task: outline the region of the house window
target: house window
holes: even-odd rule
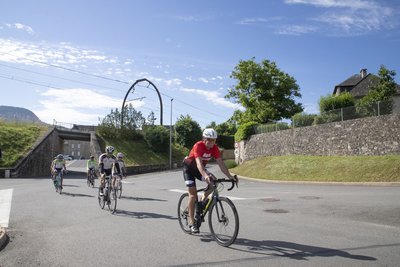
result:
[[[82,144],[77,144],[77,148],[80,149],[81,145]]]
[[[74,149],[74,144],[71,144],[72,149]]]

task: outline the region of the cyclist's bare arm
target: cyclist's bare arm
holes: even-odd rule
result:
[[[199,171],[203,178],[204,176],[205,178],[205,179],[208,184],[210,183],[210,179],[213,179],[210,177],[209,176],[205,170],[204,165],[203,167],[202,159],[201,157],[197,157],[196,159],[195,157],[197,167]]]

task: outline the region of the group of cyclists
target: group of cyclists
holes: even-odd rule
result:
[[[189,196],[188,204],[189,210],[189,219],[190,229],[193,234],[200,233],[196,225],[194,217],[195,205],[197,197],[196,179],[211,184],[215,178],[205,167],[212,157],[215,159],[220,169],[229,179],[233,180],[237,183],[238,181],[236,176],[232,176],[221,157],[219,150],[216,144],[217,132],[211,128],[207,128],[203,131],[202,140],[195,143],[187,157],[183,161],[183,175],[186,187],[187,187]],[[113,176],[118,175],[125,177],[127,173],[123,159],[123,153],[118,153],[114,157],[114,146],[106,146],[105,153],[101,154],[97,163],[93,154],[87,162],[87,175],[88,179],[91,170],[96,170],[98,165],[100,176],[100,195],[103,194],[103,190],[105,185],[105,177],[111,175]],[[65,161],[61,153],[53,160],[51,167],[53,180],[54,178],[54,172],[59,171],[66,170]],[[197,202],[199,206],[209,195],[213,191],[211,186],[204,193],[200,201]],[[113,187],[115,184],[115,179],[113,179]],[[203,208],[198,206],[198,209]]]
[[[103,189],[105,185],[105,177],[109,175],[115,176],[118,175],[122,178],[122,177],[126,177],[127,174],[123,158],[125,154],[119,152],[115,157],[113,153],[115,149],[111,146],[106,146],[106,152],[100,155],[98,163],[96,160],[94,155],[89,156],[91,157],[86,161],[87,179],[89,179],[90,173],[93,172],[97,178],[96,172],[100,172],[100,194],[103,195]],[[51,167],[51,178],[55,184],[55,177],[58,172],[61,172],[61,189],[63,182],[63,177],[67,172],[66,163],[63,154],[58,154],[52,162]],[[115,184],[115,177],[113,180],[113,187]]]

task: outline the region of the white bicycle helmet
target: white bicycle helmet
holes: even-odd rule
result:
[[[62,154],[58,154],[57,157],[57,159],[64,159],[64,156]]]
[[[123,158],[124,156],[124,154],[120,152],[118,153],[117,154],[117,158]]]
[[[106,152],[109,153],[113,153],[114,151],[114,147],[112,146],[107,146],[106,148]]]
[[[204,128],[203,134],[203,138],[206,138],[217,139],[217,135],[218,136],[216,131],[212,128],[206,128],[205,130]]]

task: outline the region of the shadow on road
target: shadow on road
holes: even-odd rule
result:
[[[118,210],[113,214],[119,216],[123,216],[135,218],[140,219],[162,219],[177,220],[177,218],[172,216],[155,213],[143,212],[138,212],[122,210]]]
[[[72,197],[89,197],[91,198],[95,196],[84,194],[76,194],[63,191],[62,194],[63,195],[64,195]]]
[[[246,249],[232,248],[236,250],[245,251],[258,254],[267,255],[271,257],[286,257],[297,260],[306,260],[311,257],[339,257],[348,258],[356,260],[369,261],[374,261],[378,259],[368,256],[362,255],[352,254],[346,251],[353,250],[358,250],[363,248],[346,248],[342,250],[330,248],[306,245],[291,242],[270,240],[263,240],[259,241],[240,238],[238,238],[235,242],[233,246],[237,246],[237,245],[246,247]],[[399,246],[400,244],[392,244],[391,246],[395,245]]]
[[[121,199],[135,200],[138,201],[158,201],[165,202],[168,200],[159,199],[149,198],[133,197],[121,196]]]

